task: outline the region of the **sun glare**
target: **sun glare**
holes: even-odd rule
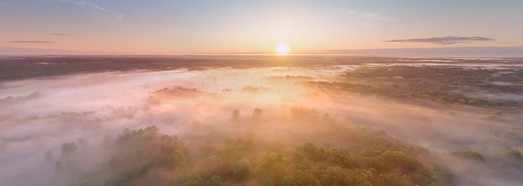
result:
[[[290,47],[288,43],[284,42],[281,42],[276,45],[276,53],[279,55],[287,55],[290,51]]]

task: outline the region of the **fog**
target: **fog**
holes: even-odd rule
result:
[[[163,133],[177,136],[197,145],[206,140],[220,139],[232,136],[253,135],[255,139],[297,145],[311,140],[332,146],[343,146],[343,141],[333,141],[319,126],[303,124],[316,120],[309,118],[311,112],[349,126],[357,126],[385,132],[391,136],[409,144],[429,149],[431,158],[454,173],[457,185],[520,185],[523,181],[523,161],[507,157],[506,152],[513,149],[523,151],[523,115],[516,109],[497,114],[495,109],[456,105],[424,104],[387,99],[377,96],[338,91],[319,86],[311,82],[325,81],[330,82],[339,81],[339,74],[359,67],[346,65],[332,66],[249,68],[244,69],[222,68],[203,70],[179,70],[155,72],[147,71],[94,73],[60,76],[44,79],[30,79],[4,82],[0,84],[0,185],[68,185],[75,177],[76,173],[66,176],[56,176],[54,163],[49,164],[48,159],[59,159],[62,144],[76,141],[85,152],[78,157],[83,161],[75,166],[85,172],[94,172],[100,168],[110,153],[104,145],[106,138],[113,138],[126,129],[135,130],[155,125]],[[484,155],[485,163],[453,156],[453,152],[474,151]],[[193,156],[205,156],[197,152],[193,152]]]

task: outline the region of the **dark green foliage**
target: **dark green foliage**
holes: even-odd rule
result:
[[[333,149],[324,149],[309,143],[296,148],[292,156],[285,156],[281,154],[270,154],[259,166],[257,173],[259,183],[262,185],[370,185],[428,185],[437,183],[431,172],[412,157],[398,151],[384,151],[380,153],[376,153],[376,157],[369,157],[356,153],[345,150]]]
[[[240,117],[240,111],[238,110],[233,110],[232,115],[232,119],[235,120],[239,119]]]
[[[158,128],[154,127],[147,127],[147,128],[134,131],[126,130],[115,139],[114,146],[114,155],[109,164],[114,171],[122,174],[117,179],[113,179],[107,183],[111,185],[131,185],[135,184],[145,175],[154,169],[173,169],[185,165],[187,162],[188,151],[184,144],[177,138],[159,133]]]
[[[78,147],[77,147],[75,142],[70,142],[62,144],[61,149],[62,155],[65,157],[69,157],[71,156],[77,151]]]
[[[517,150],[513,149],[511,151],[510,149],[507,153],[507,156],[514,159],[519,160],[523,160],[523,156],[521,152]]]
[[[222,181],[220,176],[215,175],[213,176],[206,182],[205,186],[219,186],[223,185],[223,181]]]
[[[263,115],[263,111],[261,109],[257,108],[256,107],[253,111],[252,116],[253,119],[258,119]]]
[[[326,149],[320,148],[312,144],[307,144],[296,148],[292,159],[287,159],[286,163],[290,164],[286,170],[288,175],[284,175],[281,181],[287,183],[289,182],[302,184],[290,184],[292,185],[314,185],[318,180],[321,185],[387,185],[383,183],[398,183],[398,185],[427,185],[435,182],[429,170],[425,168],[416,160],[412,157],[406,155],[402,152],[398,151],[383,151],[375,156],[364,156],[359,153],[336,149]],[[278,181],[278,175],[273,174],[274,180]],[[283,158],[279,158],[279,162],[283,162]]]
[[[179,169],[180,172],[179,172],[174,175],[173,174],[174,180],[172,184],[172,185],[193,186],[201,186],[203,185],[203,181],[196,175],[188,170]],[[209,183],[214,183],[214,182],[210,180],[211,182]],[[216,181],[221,181],[219,180],[213,180]]]
[[[478,161],[485,162],[485,158],[480,153],[473,151],[464,151],[462,152],[457,152],[451,153],[454,155],[463,158],[474,160]]]
[[[242,181],[248,179],[251,173],[251,165],[249,161],[245,159],[241,159],[243,160],[238,161],[236,169],[234,171],[233,176],[235,180]]]
[[[238,139],[227,139],[226,142],[225,148],[221,151],[221,155],[227,159],[235,161],[237,161],[244,157],[247,153],[251,152],[254,148],[254,142],[250,139],[236,138]]]
[[[516,86],[499,86],[490,82],[504,82],[511,83],[521,81],[523,76],[498,76],[494,77],[490,75],[499,71],[494,69],[465,69],[461,67],[437,66],[439,67],[427,66],[420,67],[403,65],[396,66],[363,66],[354,70],[347,72],[339,82],[313,82],[325,88],[339,89],[353,92],[376,95],[405,100],[428,100],[434,102],[477,106],[484,107],[522,107],[521,103],[511,100],[502,100],[492,99],[485,97],[474,97],[470,96],[471,91],[483,90],[487,92],[516,94],[523,93],[523,88]]]
[[[62,162],[61,161],[57,161],[55,164],[55,170],[56,172],[60,172],[64,170],[64,166]]]
[[[337,133],[332,133],[328,140],[344,140],[352,145],[344,147],[335,147],[327,148],[311,143],[307,143],[297,146],[288,145],[283,148],[267,148],[273,144],[262,141],[257,141],[247,138],[229,138],[222,142],[215,142],[220,147],[208,152],[207,156],[200,156],[206,160],[189,158],[189,150],[183,142],[176,137],[161,134],[156,127],[150,127],[134,131],[126,130],[109,144],[113,151],[113,155],[106,168],[99,174],[104,175],[110,175],[105,184],[110,185],[193,185],[197,186],[240,185],[283,185],[288,186],[329,185],[381,185],[385,186],[394,185],[450,185],[445,176],[441,176],[438,169],[429,168],[416,159],[418,155],[426,153],[423,149],[411,147],[389,137],[383,132],[374,132],[366,129],[356,128],[339,127],[331,123],[324,123],[325,127],[331,127]],[[310,119],[321,121],[322,117],[311,117]],[[81,183],[93,183],[88,179],[83,179]],[[57,164],[57,168],[62,166]]]

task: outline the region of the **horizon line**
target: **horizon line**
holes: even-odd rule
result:
[[[282,57],[289,56],[324,56],[328,55],[335,56],[372,56],[376,57],[380,56],[401,57],[411,57],[415,56],[424,57],[430,56],[439,57],[443,56],[452,57],[467,57],[471,56],[478,57],[497,57],[501,56],[510,57],[523,57],[523,46],[496,46],[490,47],[442,47],[420,48],[386,48],[364,49],[330,49],[316,50],[298,51],[294,53],[290,53],[285,55],[280,55],[276,53],[268,52],[204,52],[200,53],[192,52],[187,53],[157,54],[116,52],[88,51],[75,51],[55,49],[31,48],[22,48],[0,47],[0,56],[278,56]],[[20,50],[18,51],[2,51],[2,49],[7,50]],[[34,51],[26,51],[28,50],[36,50]],[[489,52],[492,54],[484,54]]]

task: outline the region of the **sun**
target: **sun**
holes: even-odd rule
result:
[[[287,55],[290,51],[290,47],[288,43],[286,42],[279,42],[276,46],[275,50],[278,55]]]

